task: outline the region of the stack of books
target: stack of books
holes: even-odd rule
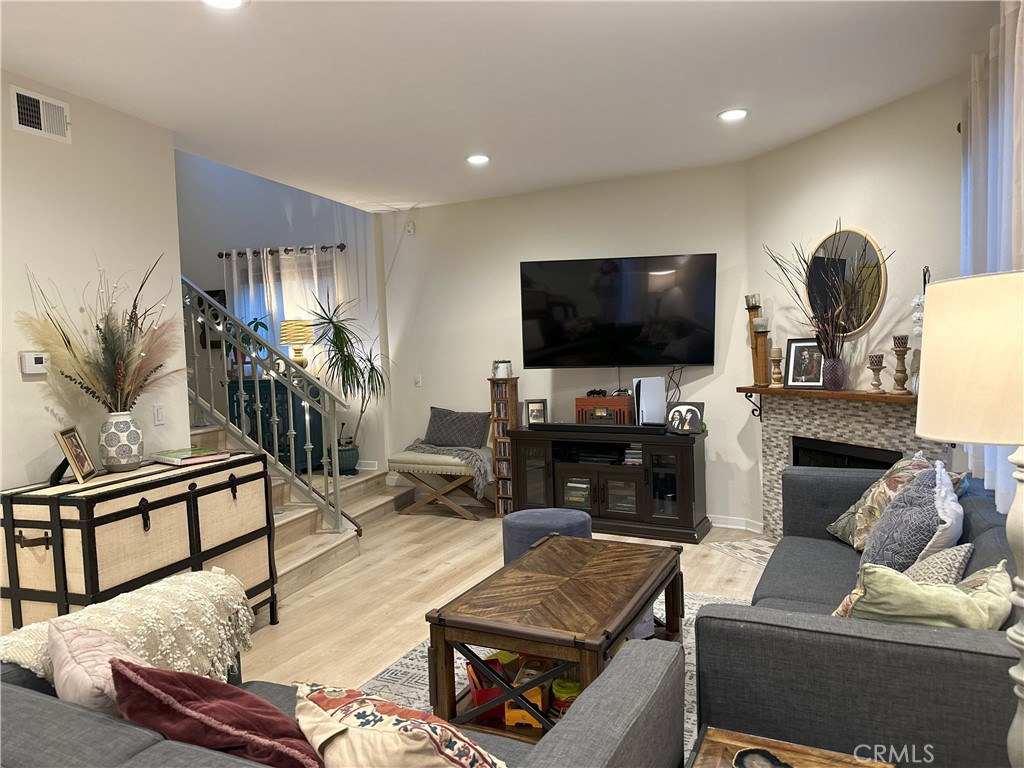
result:
[[[628,449],[625,450],[623,465],[642,465],[643,461],[642,456],[642,445],[638,443],[631,443]]]
[[[150,456],[155,461],[176,466],[184,466],[228,459],[231,455],[230,451],[205,448],[188,448],[155,452]]]
[[[589,506],[590,502],[590,484],[587,482],[578,482],[570,480],[564,484],[564,502],[584,506]]]

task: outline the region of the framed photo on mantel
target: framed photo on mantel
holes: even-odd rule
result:
[[[823,379],[822,353],[815,338],[806,339],[788,339],[787,344],[784,384],[785,388],[814,389],[823,389]]]

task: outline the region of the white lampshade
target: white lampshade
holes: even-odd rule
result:
[[[939,441],[1018,446],[1024,444],[1024,278],[1023,271],[979,275],[934,283],[928,286],[925,303],[916,430],[918,436]]]

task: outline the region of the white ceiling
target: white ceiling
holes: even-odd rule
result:
[[[967,71],[971,53],[984,49],[999,6],[992,2],[409,2],[295,2],[255,0],[236,13],[217,12],[193,0],[173,2],[2,2],[2,67],[173,130],[177,148],[365,209],[479,199],[589,181],[745,160]],[[739,105],[753,111],[743,124],[722,124],[714,114]],[[478,151],[493,157],[489,167],[471,168],[463,158]]]

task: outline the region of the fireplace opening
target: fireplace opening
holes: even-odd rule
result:
[[[815,439],[792,436],[792,465],[837,468],[856,468],[887,469],[902,457],[902,452]]]

